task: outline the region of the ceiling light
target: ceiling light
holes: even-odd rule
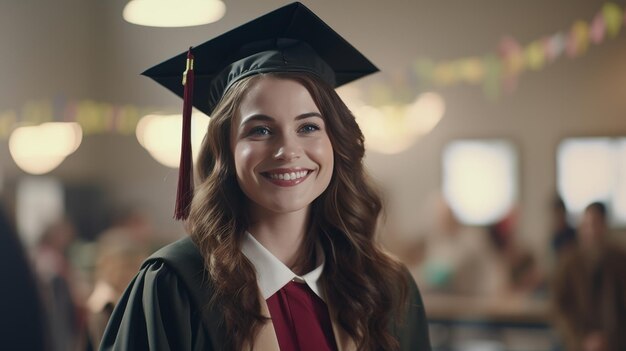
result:
[[[222,18],[225,13],[226,8],[224,3],[219,0],[131,0],[125,7],[123,11],[123,18],[128,22],[139,25],[158,27],[183,27],[200,25],[215,22]]]
[[[53,122],[34,126],[20,127],[14,130],[10,136],[9,141],[9,150],[12,157],[16,164],[24,171],[31,174],[42,174],[50,172],[61,164],[67,156],[76,151],[82,140],[82,129],[77,123]]]
[[[342,99],[353,113],[365,137],[367,149],[386,154],[396,154],[404,151],[411,147],[419,138],[431,132],[443,117],[445,110],[445,104],[443,98],[436,93],[428,92],[422,94],[409,104],[390,104],[382,106],[371,106],[364,103],[360,96],[360,91],[349,87],[341,87],[338,92]]]

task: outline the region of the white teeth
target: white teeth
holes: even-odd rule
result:
[[[308,171],[297,171],[299,172],[281,173],[283,174],[271,173],[269,175],[271,179],[286,180],[293,180],[298,179],[304,177],[308,174]]]

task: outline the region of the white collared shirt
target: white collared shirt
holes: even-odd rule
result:
[[[307,284],[315,294],[324,300],[321,290],[319,279],[323,271],[325,260],[324,253],[318,245],[317,249],[317,267],[310,272],[301,276],[297,275],[254,238],[250,233],[246,232],[243,239],[241,249],[244,254],[253,264],[257,275],[257,283],[264,299],[266,300],[291,281],[294,281]]]

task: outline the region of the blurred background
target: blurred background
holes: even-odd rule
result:
[[[409,267],[424,296],[434,350],[547,350],[570,349],[601,350],[612,341],[611,330],[626,330],[618,318],[592,315],[600,310],[621,311],[617,304],[600,308],[602,291],[616,285],[617,297],[626,295],[618,281],[626,281],[624,273],[616,270],[601,274],[610,283],[598,284],[605,249],[622,248],[626,237],[626,1],[575,0],[525,1],[412,1],[302,1],[381,69],[379,73],[338,89],[366,135],[368,169],[384,194],[387,212],[379,240]],[[155,64],[288,2],[282,1],[211,0],[182,17],[196,21],[194,14],[214,13],[203,20],[213,23],[173,28],[174,10],[165,10],[167,23],[136,24],[160,19],[132,19],[133,12],[157,15],[156,2],[111,0],[0,1],[0,201],[9,226],[1,234],[15,232],[40,295],[42,315],[55,323],[43,342],[52,350],[95,349],[111,309],[146,254],[186,234],[181,224],[172,219],[178,171],[181,100],[139,73]],[[560,271],[579,270],[587,264],[592,278],[580,288],[563,288],[575,283],[557,279]],[[199,144],[210,118],[194,113],[194,143]],[[563,314],[583,305],[597,306],[584,317]],[[569,297],[556,293],[600,286],[591,293]],[[575,323],[585,318],[602,319],[604,324]],[[3,281],[0,289],[9,296],[13,287]]]

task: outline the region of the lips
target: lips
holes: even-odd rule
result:
[[[299,184],[305,180],[314,170],[300,168],[296,169],[290,169],[283,168],[279,169],[274,169],[270,171],[260,173],[266,179],[272,183],[276,185],[285,187],[292,186]]]

